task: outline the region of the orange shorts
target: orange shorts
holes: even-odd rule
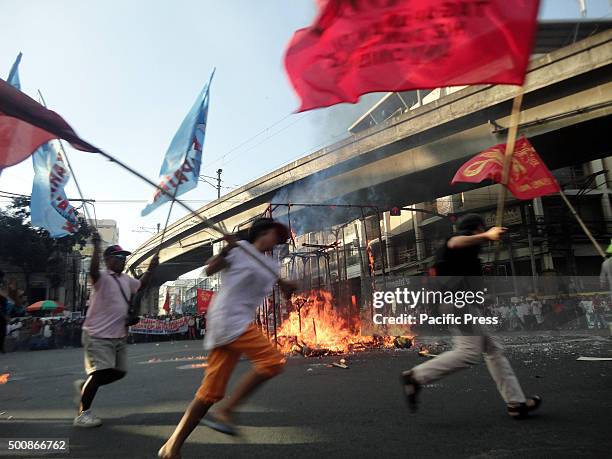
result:
[[[275,376],[281,372],[285,363],[285,358],[266,338],[255,325],[250,325],[244,333],[235,341],[213,349],[208,356],[208,363],[202,383],[196,394],[196,398],[204,403],[211,404],[223,399],[227,385],[232,373],[242,354],[245,354],[252,363],[256,372],[269,377]]]

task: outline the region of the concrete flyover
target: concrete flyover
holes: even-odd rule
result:
[[[393,206],[422,202],[479,186],[450,187],[450,179],[461,163],[487,147],[504,141],[513,97],[517,94],[517,87],[484,85],[467,87],[429,103],[410,109],[384,122],[302,158],[261,177],[198,209],[197,213],[231,230],[266,210],[270,202],[347,203],[367,203],[385,210]],[[612,155],[609,130],[612,123],[612,30],[608,30],[531,60],[526,83],[519,131],[528,137],[551,169]],[[155,280],[159,284],[199,267],[212,252],[212,243],[219,235],[207,229],[198,218],[188,215],[168,227],[161,252],[161,265]],[[137,270],[145,268],[151,256],[157,251],[160,240],[159,233],[136,249],[128,261],[128,267]],[[317,228],[321,222],[297,208],[291,211],[292,224],[302,232]],[[358,216],[351,210],[334,212],[338,224]]]

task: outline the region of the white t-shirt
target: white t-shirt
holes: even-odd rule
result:
[[[226,257],[229,266],[220,272],[220,291],[214,296],[207,313],[207,331],[204,341],[205,349],[211,349],[224,345],[233,341],[243,334],[254,319],[254,314],[257,308],[272,289],[277,277],[263,267],[250,255],[244,252],[246,250],[270,267],[274,273],[278,273],[279,267],[278,262],[255,249],[253,245],[245,241],[238,241],[239,247],[233,248]]]

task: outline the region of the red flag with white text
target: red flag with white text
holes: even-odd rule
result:
[[[288,46],[285,58],[285,66],[291,82],[301,99],[300,111],[329,106],[342,102],[356,102],[362,94],[381,91],[399,91],[485,83],[523,85],[536,28],[540,0],[328,0],[318,2],[319,14],[312,26],[296,31]]]
[[[516,198],[524,200],[559,192],[561,188],[552,174],[531,144],[525,137],[516,140],[507,187]],[[486,179],[491,179],[497,183],[501,182],[506,144],[498,144],[480,153],[461,166],[453,178],[451,184],[462,182],[478,183]]]

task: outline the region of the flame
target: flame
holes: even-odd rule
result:
[[[291,299],[290,304],[292,308],[287,319],[281,324],[277,333],[279,348],[284,353],[298,352],[308,356],[313,356],[345,353],[375,348],[410,347],[413,337],[400,336],[361,336],[361,322],[355,296],[351,296],[351,305],[347,307],[341,307],[337,304],[331,292],[324,290],[314,290],[306,294],[294,295]]]
[[[368,261],[370,272],[373,273],[375,272],[375,261],[371,245],[372,241],[368,241],[366,245],[366,252],[368,257]]]
[[[10,374],[8,373],[3,373],[5,374],[0,374],[0,384],[7,384],[9,380]]]

